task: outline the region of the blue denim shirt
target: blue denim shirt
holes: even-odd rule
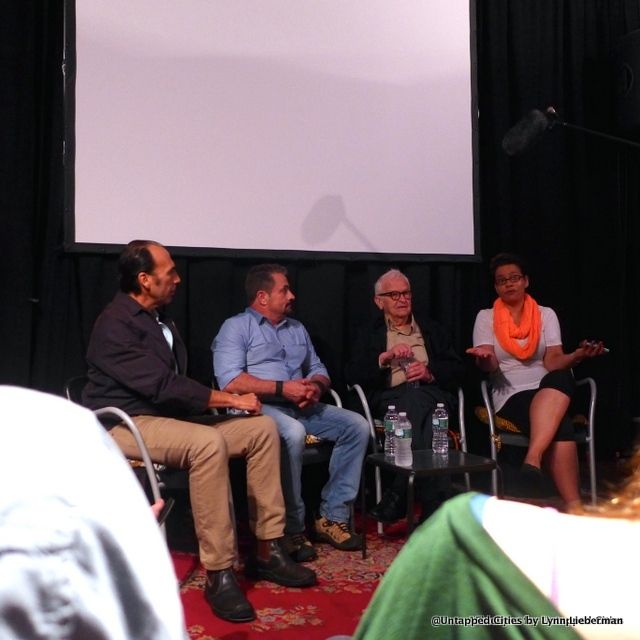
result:
[[[298,320],[287,317],[275,326],[263,315],[248,306],[245,311],[226,320],[211,345],[215,375],[219,388],[223,389],[243,371],[259,379],[284,381],[304,378],[318,374],[329,377],[326,369],[316,353],[308,333],[303,325]]]

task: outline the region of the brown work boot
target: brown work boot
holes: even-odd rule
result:
[[[239,586],[232,568],[216,571],[207,571],[207,577],[204,592],[205,598],[213,611],[218,617],[231,622],[249,622],[256,618],[255,610],[246,598]]]
[[[261,558],[257,555],[253,557],[247,562],[246,571],[247,576],[258,579],[267,580],[286,587],[305,587],[315,585],[317,581],[316,573],[309,568],[295,563],[281,545],[281,539],[260,542],[268,544],[269,558]]]
[[[328,519],[321,515],[315,522],[316,536],[319,541],[327,542],[339,550],[348,550],[346,551],[358,550],[362,548],[362,540],[360,536],[351,532],[346,523],[333,521]]]
[[[284,550],[297,562],[305,562],[313,560],[317,558],[317,551],[310,541],[304,533],[296,533],[298,534],[289,535],[285,534],[282,543]]]

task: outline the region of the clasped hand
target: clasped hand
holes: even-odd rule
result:
[[[414,361],[408,364],[404,370],[407,382],[412,382],[423,381],[430,382],[433,380],[433,376],[428,368],[424,363],[418,361]]]
[[[247,394],[233,395],[232,400],[232,408],[244,411],[252,415],[258,415],[261,411],[261,403],[258,397],[255,393],[245,393]]]
[[[433,379],[433,376],[428,368],[424,363],[414,360],[413,352],[411,346],[406,344],[401,343],[393,346],[391,349],[382,353],[380,357],[380,365],[390,365],[393,360],[411,359],[411,360],[403,369],[407,382],[425,381],[430,383]]]
[[[315,404],[320,400],[321,391],[318,385],[307,379],[298,379],[284,382],[283,389],[283,397],[301,408]]]
[[[413,358],[413,353],[411,347],[406,344],[397,344],[387,351],[383,352],[380,356],[380,365],[387,366],[395,359],[409,358]]]

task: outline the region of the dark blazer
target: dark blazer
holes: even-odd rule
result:
[[[88,373],[89,380],[83,392],[83,402],[87,407],[95,409],[107,406],[115,406],[132,415],[159,415],[169,417],[180,417],[204,413],[207,407],[211,389],[185,376],[187,357],[186,348],[173,322],[161,313],[160,318],[171,330],[173,337],[173,351],[169,346],[160,326],[153,315],[129,296],[119,292],[97,319],[92,332],[87,353]]]
[[[360,330],[354,344],[346,369],[347,381],[351,384],[359,383],[363,388],[370,404],[376,405],[380,395],[388,386],[390,369],[386,368],[381,369],[378,365],[378,357],[387,347],[387,328],[383,316],[379,315],[367,328]],[[464,368],[462,360],[453,349],[449,335],[440,324],[426,317],[418,316],[414,314],[414,318],[421,330],[429,359],[429,367],[435,378],[434,386],[454,393],[463,376]]]

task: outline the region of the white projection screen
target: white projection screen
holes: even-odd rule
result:
[[[152,238],[169,246],[221,254],[285,252],[353,258],[396,256],[463,260],[477,257],[475,142],[476,118],[473,4],[466,0],[72,0],[67,1],[66,65],[67,141],[66,245],[73,250],[124,244],[134,238]]]

